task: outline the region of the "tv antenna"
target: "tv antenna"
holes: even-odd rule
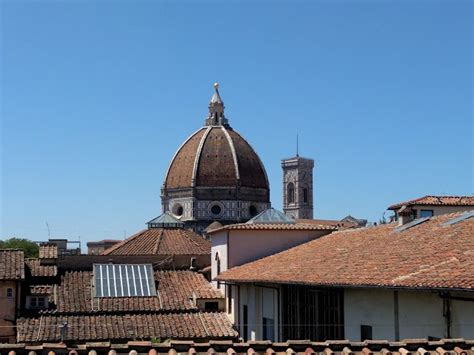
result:
[[[48,238],[49,240],[51,236],[49,223],[46,221],[46,223],[48,234]]]

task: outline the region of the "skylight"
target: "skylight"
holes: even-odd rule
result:
[[[413,227],[422,223],[430,219],[430,217],[426,217],[422,218],[416,219],[399,227],[395,228],[396,233],[397,232],[401,232]]]
[[[470,211],[469,211],[453,219],[446,221],[448,222],[443,223],[443,226],[449,226],[465,220],[470,218],[474,217],[474,210]]]
[[[283,213],[273,208],[268,208],[270,209],[265,210],[259,214],[248,221],[247,224],[266,223],[278,223],[293,224],[296,222],[295,221]]]
[[[147,221],[148,228],[184,228],[184,223],[178,219],[174,217],[171,213],[167,212],[166,212],[161,215],[148,222]]]
[[[95,291],[95,297],[141,297],[156,296],[156,291],[152,264],[94,264],[93,268]]]

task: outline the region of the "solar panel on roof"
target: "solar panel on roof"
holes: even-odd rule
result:
[[[470,218],[474,217],[474,210],[467,212],[453,219],[446,221],[448,222],[443,223],[443,226],[447,226],[452,225]]]
[[[95,291],[95,297],[143,297],[156,296],[156,291],[152,264],[94,264],[93,268]]]
[[[416,219],[406,224],[396,228],[395,229],[396,232],[401,232],[408,229],[420,224],[430,219],[430,217],[426,217],[422,218]]]

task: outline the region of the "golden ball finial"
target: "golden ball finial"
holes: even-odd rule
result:
[[[216,90],[219,88],[219,83],[215,82],[213,85]]]

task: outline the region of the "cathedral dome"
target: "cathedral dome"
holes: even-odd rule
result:
[[[224,114],[224,106],[218,90],[218,85],[214,84],[215,91],[209,104],[209,114],[205,120],[204,126],[192,134],[181,146],[174,155],[165,177],[162,192],[162,203],[164,212],[169,211],[180,218],[188,226],[200,231],[216,220],[226,223],[244,222],[270,206],[269,195],[269,184],[264,166],[254,149],[241,135],[231,128]]]
[[[251,146],[241,135],[231,128],[223,114],[223,104],[216,86],[216,90],[209,105],[210,113],[204,126],[189,137],[178,150],[172,160],[165,179],[164,188],[169,189],[175,189],[197,187],[244,187],[269,189],[268,179],[263,165],[257,154]]]
[[[177,151],[171,163],[165,182],[166,189],[198,187],[253,187],[269,189],[264,167],[257,154],[247,141],[238,133],[228,126],[206,126],[191,135]]]

